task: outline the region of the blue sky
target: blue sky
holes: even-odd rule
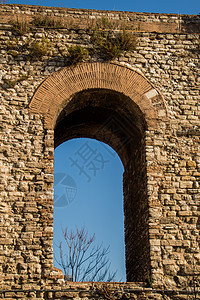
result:
[[[54,187],[55,193],[54,222],[54,253],[58,259],[59,257],[57,244],[63,240],[61,227],[65,228],[66,226],[70,229],[75,229],[76,225],[80,229],[83,225],[91,235],[95,232],[97,245],[103,243],[104,247],[110,246],[110,252],[109,257],[111,264],[111,271],[117,270],[117,275],[116,280],[120,280],[125,281],[125,256],[124,252],[123,199],[122,183],[123,175],[123,166],[117,154],[107,145],[96,140],[83,138],[81,139],[73,139],[62,144],[55,149],[55,159],[54,176],[55,180]],[[87,158],[84,154],[85,161],[81,158],[83,153],[87,153]],[[79,168],[85,165],[81,172]]]
[[[183,1],[179,0],[158,1],[151,1],[145,0],[141,1],[123,0],[125,1],[119,0],[110,0],[108,1],[104,0],[100,1],[88,0],[83,1],[79,0],[47,0],[24,0],[12,1],[8,0],[7,3],[30,4],[46,6],[66,7],[71,8],[80,8],[91,9],[110,10],[130,11],[139,12],[147,12],[168,13],[191,14],[200,14],[200,0]]]
[[[81,139],[76,139],[64,143],[55,149],[55,167],[54,171],[55,177],[55,185],[54,183],[55,195],[54,224],[54,253],[58,258],[58,250],[55,244],[62,240],[62,232],[61,227],[75,228],[76,224],[79,228],[84,225],[90,234],[96,233],[96,243],[102,243],[106,247],[110,244],[110,258],[112,271],[118,270],[117,280],[125,281],[125,265],[123,215],[123,193],[122,189],[123,167],[119,157],[107,146],[95,140]],[[107,0],[97,1],[87,0],[83,1],[77,0],[69,1],[71,0],[25,0],[15,1],[7,0],[8,5],[13,3],[74,8],[96,9],[103,10],[117,10],[124,11],[187,14],[200,14],[200,0],[183,1],[179,0],[157,1]],[[80,174],[80,171],[76,165],[72,165],[73,160],[78,159],[77,154],[80,149],[87,144],[95,151],[104,158],[106,162],[95,172],[90,169],[86,170],[88,174],[84,173]],[[90,156],[91,161],[95,156]]]

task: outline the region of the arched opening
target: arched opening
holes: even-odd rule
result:
[[[82,138],[68,140],[56,148],[54,152],[54,235],[53,243],[54,266],[62,270],[64,274],[71,274],[71,268],[68,269],[64,268],[60,260],[60,255],[59,246],[62,241],[63,256],[67,253],[68,248],[65,242],[62,230],[67,227],[69,231],[83,228],[87,231],[89,236],[95,234],[95,239],[92,245],[101,246],[101,249],[109,247],[108,254],[105,256],[108,261],[109,271],[104,278],[105,281],[109,279],[109,275],[116,271],[116,275],[112,278],[116,281],[126,281],[125,268],[124,220],[123,205],[123,173],[124,169],[121,160],[115,151],[107,145],[94,139]],[[83,149],[87,150],[87,154],[85,164],[79,153]],[[78,169],[73,163],[76,158],[78,164],[82,167],[85,174]],[[93,270],[86,279],[90,281],[94,272]],[[97,158],[101,157],[105,163],[101,164]],[[83,268],[78,277],[80,281],[83,274]],[[99,274],[103,271],[99,271],[95,280],[99,279]],[[107,269],[103,266],[103,270]]]
[[[159,208],[159,184],[161,177],[159,165],[154,156],[156,130],[162,130],[159,124],[165,126],[164,122],[168,122],[168,115],[165,102],[160,92],[141,73],[129,66],[118,63],[97,63],[85,63],[69,68],[64,68],[52,74],[44,80],[35,92],[29,104],[29,113],[35,115],[39,115],[43,118],[44,139],[44,154],[49,167],[45,170],[48,174],[52,172],[52,142],[54,133],[55,148],[68,139],[83,137],[94,138],[111,146],[118,154],[124,166],[123,190],[124,194],[125,238],[127,281],[138,281],[146,279],[150,270],[156,282],[163,275],[161,259],[160,234],[160,215],[155,213]],[[48,198],[51,198],[51,209],[53,209],[53,192],[51,187],[47,187]],[[53,265],[52,255],[49,259],[49,265]],[[48,267],[44,266],[44,272],[49,273]]]
[[[146,276],[150,269],[150,251],[148,229],[148,211],[147,190],[146,171],[145,148],[145,135],[146,125],[143,114],[136,104],[128,97],[120,93],[106,89],[88,89],[75,94],[63,109],[58,116],[54,132],[54,141],[55,147],[68,140],[81,137],[92,138],[103,142],[109,145],[117,152],[120,157],[124,167],[123,185],[124,199],[125,233],[126,265],[127,281],[136,281],[145,280]],[[100,155],[97,159],[99,163],[102,163]],[[78,162],[74,160],[74,165]],[[84,172],[81,168],[79,172]],[[83,159],[83,153],[80,153]]]

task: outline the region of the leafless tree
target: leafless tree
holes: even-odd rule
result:
[[[55,259],[59,265],[63,269],[66,282],[67,280],[76,281],[113,281],[116,275],[116,272],[111,273],[109,270],[111,265],[107,256],[109,252],[109,247],[105,248],[101,245],[94,246],[95,237],[95,233],[91,236],[88,235],[88,231],[85,230],[85,226],[78,230],[77,226],[75,231],[71,230],[70,232],[67,227],[63,232],[64,237],[65,249],[62,242],[59,243],[59,260]]]

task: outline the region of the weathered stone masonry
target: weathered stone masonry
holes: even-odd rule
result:
[[[158,14],[149,14],[44,8],[33,6],[0,5],[0,102],[1,149],[0,160],[1,167],[0,182],[0,286],[0,296],[12,299],[32,297],[58,299],[62,296],[66,298],[95,298],[94,292],[99,291],[98,297],[108,297],[136,299],[162,299],[164,293],[158,290],[153,292],[136,283],[101,285],[72,283],[65,285],[59,271],[53,269],[53,253],[52,249],[53,229],[53,160],[54,146],[74,137],[92,137],[107,143],[117,151],[124,165],[124,201],[127,280],[131,282],[144,281],[151,274],[156,288],[186,288],[189,275],[200,272],[199,233],[200,200],[199,193],[200,161],[199,143],[200,113],[200,74],[199,70],[200,44],[199,32],[200,16],[185,16]],[[91,52],[87,60],[75,66],[66,67],[66,61],[63,55],[71,45],[80,45],[88,49],[93,48],[92,39],[93,29],[87,27],[103,17],[116,22],[115,26],[121,23],[126,24],[128,28],[137,32],[138,43],[136,51],[124,51],[121,56],[110,62],[102,61],[101,57]],[[29,32],[17,37],[10,22],[16,15],[31,22],[35,15],[46,15],[71,19],[68,28],[41,28],[31,27]],[[47,43],[50,49],[46,55],[36,59],[29,58],[25,44],[34,41]],[[106,125],[110,119],[117,121],[119,131],[111,140],[106,138],[110,128]],[[166,299],[185,299],[186,295],[169,291],[165,293]],[[62,292],[49,292],[55,290],[66,289]],[[43,288],[47,292],[38,292]],[[23,46],[17,48],[16,44]]]

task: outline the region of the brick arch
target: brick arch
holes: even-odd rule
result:
[[[153,237],[149,235],[149,209],[148,178],[156,169],[156,162],[152,172],[151,168],[147,169],[146,134],[146,129],[156,129],[159,119],[164,120],[167,115],[164,99],[157,89],[139,72],[125,65],[110,63],[84,63],[72,68],[66,68],[54,73],[41,83],[30,102],[29,109],[31,113],[43,114],[45,129],[53,129],[54,135],[54,145],[57,146],[68,139],[80,137],[95,138],[108,144],[118,153],[124,166],[123,183],[125,226],[125,235],[126,267],[127,281],[142,281],[146,279],[149,272],[153,268],[151,263],[154,258],[150,242]],[[116,120],[116,129],[108,125],[109,116]],[[45,134],[50,135],[50,130]]]
[[[139,107],[144,114],[147,125],[149,129],[155,128],[158,120],[167,117],[167,112],[164,100],[160,93],[142,74],[128,66],[114,63],[84,63],[72,68],[67,67],[57,72],[55,72],[42,82],[34,94],[29,105],[29,110],[31,114],[38,114],[38,112],[43,115],[45,128],[50,129],[54,128],[57,118],[63,108],[74,94],[83,90],[92,89],[107,89],[119,92],[131,98]]]

